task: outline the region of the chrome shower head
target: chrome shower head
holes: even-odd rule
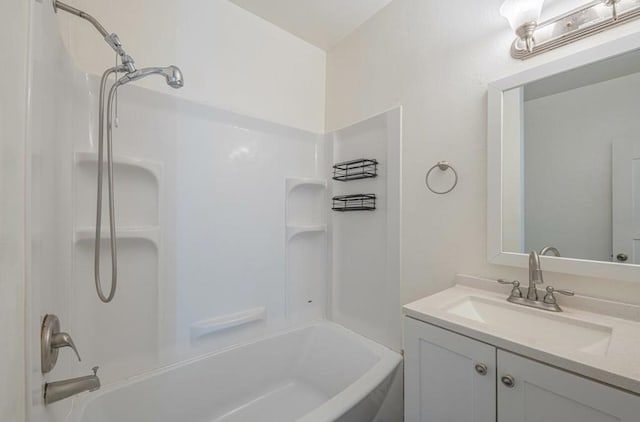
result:
[[[172,65],[163,68],[159,67],[154,67],[141,69],[125,74],[118,82],[119,85],[123,85],[129,82],[144,78],[145,77],[156,74],[164,76],[167,84],[171,87],[176,89],[184,86],[184,82],[181,70],[176,66]]]
[[[177,66],[171,65],[163,69],[163,73],[166,79],[167,84],[171,87],[177,89],[183,87],[184,83],[183,76],[181,70]]]

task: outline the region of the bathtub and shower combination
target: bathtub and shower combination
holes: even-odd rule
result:
[[[114,210],[113,175],[133,178],[140,176],[141,184],[130,188],[130,194],[120,191],[118,206],[122,209],[146,198],[139,195],[139,186],[155,188],[160,199],[160,182],[154,185],[150,175],[164,173],[165,179],[178,179],[176,168],[158,166],[148,169],[147,154],[138,154],[145,159],[130,159],[126,147],[133,148],[121,131],[117,153],[112,156],[112,109],[117,88],[150,75],[163,76],[170,87],[179,88],[183,86],[182,72],[175,66],[135,69],[132,57],[125,53],[117,36],[109,33],[90,15],[58,1],[53,2],[57,8],[90,21],[121,58],[121,63],[105,72],[98,93],[95,89],[92,96],[100,99],[97,145],[86,145],[75,152],[78,179],[72,187],[80,192],[90,185],[81,176],[91,180],[91,188],[95,189],[94,163],[98,168],[98,205],[90,212],[98,212],[96,217],[81,214],[90,207],[82,208],[75,214],[82,216],[82,225],[71,228],[77,231],[74,239],[80,271],[90,266],[100,301],[104,303],[85,301],[68,313],[83,321],[77,322],[69,318],[63,319],[64,328],[75,336],[84,360],[103,366],[100,373],[106,381],[99,390],[81,394],[52,405],[64,410],[64,422],[250,422],[254,421],[277,422],[297,421],[306,422],[364,422],[368,421],[393,422],[401,419],[402,405],[402,358],[399,353],[371,339],[384,336],[358,329],[363,335],[323,318],[328,296],[319,286],[327,281],[320,276],[319,264],[310,265],[311,281],[302,276],[298,278],[313,286],[302,286],[294,298],[275,298],[275,293],[263,299],[266,307],[260,313],[287,320],[275,329],[270,326],[258,335],[244,335],[240,341],[229,341],[218,347],[209,347],[212,341],[198,350],[199,356],[158,368],[174,359],[158,360],[161,341],[155,333],[163,331],[175,334],[179,314],[182,329],[201,319],[183,310],[174,311],[173,319],[164,328],[154,317],[162,318],[164,310],[160,290],[141,290],[145,287],[161,285],[159,277],[147,279],[145,275],[126,273],[132,268],[154,270],[134,254],[139,252],[142,259],[161,258],[162,220],[158,216],[143,225],[141,230],[127,229],[126,213],[118,212],[122,226],[116,228]],[[214,127],[227,142],[233,129],[243,133],[238,137],[243,140],[249,131],[236,127],[238,118],[226,112],[222,113],[233,123],[224,127],[208,117],[209,109],[189,104],[178,107],[173,103],[160,108],[158,98],[142,93],[140,103],[158,115],[156,123],[150,124],[146,113],[139,113],[137,130],[148,129],[156,135],[154,141],[161,146],[161,132],[167,133],[182,121],[171,114],[174,109],[191,111],[189,128],[180,128],[190,135],[180,146],[189,151],[189,142],[195,143],[199,141],[190,127]],[[272,191],[282,192],[281,180],[286,180],[288,194],[298,187],[290,202],[309,200],[313,205],[319,202],[326,205],[327,181],[309,178],[310,161],[297,164],[285,174],[278,173],[272,178],[279,183]],[[303,224],[290,215],[291,221],[285,222],[286,246],[302,244],[301,251],[326,258],[327,224]],[[116,318],[121,325],[129,324],[144,333],[137,344],[127,346],[149,361],[131,363],[122,355],[127,341],[135,342],[137,333],[130,327],[114,327]],[[309,156],[315,160],[322,135],[305,134],[305,148],[309,148]],[[112,266],[111,279],[100,280],[100,246],[104,252],[102,267]],[[282,149],[271,155],[284,155],[283,151],[294,151],[302,141],[297,140],[273,147]],[[101,221],[103,171],[107,189],[104,211],[108,224]],[[299,133],[276,127],[273,132],[295,138]],[[373,123],[375,129],[386,133],[384,116]],[[62,369],[71,375],[81,374],[84,368],[76,366]],[[120,108],[126,112],[128,106],[126,93],[120,93]],[[268,134],[260,138],[264,145],[274,145],[274,136]],[[121,255],[117,256],[116,235],[122,229]],[[86,298],[90,291],[83,283],[76,297]],[[107,77],[119,75],[120,79],[107,90]],[[123,283],[117,284],[118,271],[116,258],[120,258]],[[285,283],[278,281],[264,289],[274,291]],[[233,145],[234,154],[248,154],[241,146]],[[371,309],[382,315],[380,303],[371,303]],[[378,159],[386,154],[386,145],[380,143]],[[144,229],[152,232],[148,239],[139,240]],[[274,227],[280,215],[262,225]],[[288,302],[297,304],[287,312],[281,312]],[[382,290],[379,286],[372,285],[370,276],[366,288]],[[253,179],[266,178],[257,168]],[[44,381],[54,381],[60,378],[59,372]],[[247,286],[259,277],[249,274]],[[299,255],[292,254],[290,260],[300,263]],[[192,296],[207,296],[210,291],[205,290]],[[220,304],[216,302],[205,304],[213,308]],[[386,231],[381,230],[381,239],[386,239]],[[250,124],[256,126],[271,124],[261,122]],[[289,179],[289,172],[301,178]],[[275,279],[270,272],[263,279]],[[133,292],[132,280],[139,282]],[[86,142],[86,133],[81,133],[82,142]],[[282,162],[295,162],[287,156]],[[384,177],[379,177],[378,183],[384,184]],[[82,283],[86,281],[86,271],[82,275]],[[386,214],[381,211],[376,215],[381,218]],[[128,313],[126,317],[121,315],[124,308]],[[287,269],[292,272],[300,269],[296,267]],[[38,378],[33,385],[41,386]],[[220,141],[217,148],[226,147]],[[225,155],[210,153],[210,157]],[[142,206],[141,215],[148,210]],[[86,264],[94,257],[93,265]],[[193,155],[207,155],[199,151]],[[157,198],[157,209],[162,205]],[[309,232],[299,237],[298,232]],[[185,307],[196,307],[192,302]],[[197,166],[187,159],[195,170]],[[96,249],[89,252],[92,243]],[[312,312],[304,306],[313,306]],[[371,133],[367,125],[365,133]],[[206,166],[215,166],[207,161]],[[90,298],[95,301],[95,292]]]
[[[399,354],[327,320],[290,330],[244,345],[236,346],[162,369],[109,386],[97,392],[79,399],[69,417],[67,422],[249,422],[253,421],[278,422],[294,421],[307,422],[363,422],[375,420],[384,406],[397,406],[401,401],[401,358]],[[397,409],[391,409],[389,414],[397,415]],[[392,415],[388,422],[398,420]]]

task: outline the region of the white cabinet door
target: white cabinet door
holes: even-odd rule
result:
[[[410,422],[496,422],[496,348],[410,318],[405,316],[405,421]]]
[[[498,350],[498,422],[638,422],[640,418],[640,397],[558,369],[506,352]],[[513,380],[513,387],[508,387],[501,379],[509,375]]]

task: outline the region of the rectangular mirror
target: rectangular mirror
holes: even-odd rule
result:
[[[491,262],[510,265],[526,266],[526,254],[534,250],[551,257],[545,265],[548,270],[621,279],[640,280],[640,46],[638,36],[633,36],[540,67],[491,84],[489,91],[489,256]]]

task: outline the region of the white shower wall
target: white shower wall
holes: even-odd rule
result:
[[[58,365],[52,372],[43,376],[40,370],[40,332],[42,319],[46,313],[55,313],[61,318],[62,328],[72,333],[69,303],[73,301],[72,268],[73,251],[72,190],[72,139],[79,134],[87,137],[90,117],[87,77],[75,68],[59,38],[51,35],[56,33],[57,27],[50,4],[32,2],[30,8],[29,39],[29,80],[25,161],[26,165],[25,201],[26,207],[26,279],[27,283],[26,318],[26,362],[27,420],[37,422],[62,420],[71,403],[65,403],[45,408],[42,401],[42,383],[71,377],[75,357],[66,350],[61,353]],[[86,340],[74,337],[82,355],[86,350]]]
[[[400,175],[401,163],[401,108],[396,108],[328,134],[334,164],[360,158],[378,160],[378,177],[343,182],[332,180],[331,195],[344,195],[362,193],[376,195],[376,210],[360,212],[333,212],[331,219],[331,263],[332,267],[331,290],[331,318],[337,322],[395,350],[401,350],[400,261],[401,257],[400,238],[401,187]]]
[[[27,2],[9,2],[3,5],[3,12],[0,16],[0,49],[3,53],[3,61],[12,65],[12,77],[0,79],[0,173],[0,195],[3,199],[3,205],[0,209],[0,280],[0,320],[3,326],[3,333],[9,341],[3,341],[0,345],[0,390],[0,421],[20,421],[24,419],[25,405],[24,353],[25,329],[24,313],[25,277],[24,252],[25,248],[24,229],[24,169],[27,78],[27,55],[29,6]]]
[[[182,101],[178,108],[178,135],[176,144],[176,198],[167,197],[167,207],[176,206],[176,229],[177,339],[180,349],[189,344],[189,325],[195,323],[264,307],[265,319],[247,326],[190,341],[192,347],[217,347],[244,338],[250,338],[290,324],[303,322],[298,315],[287,314],[292,304],[287,302],[287,296],[294,285],[287,286],[285,280],[286,261],[285,250],[290,241],[286,238],[285,215],[285,185],[288,178],[314,179],[320,177],[323,142],[322,136]],[[322,254],[308,253],[299,257],[307,268],[298,283],[313,283],[323,289],[327,279],[314,278],[313,264],[326,260]],[[324,315],[324,299],[319,297],[307,307],[312,309],[306,317],[317,318]],[[304,246],[310,242],[304,238]]]
[[[285,318],[285,182],[287,177],[318,178],[320,169],[317,150],[322,147],[322,136],[252,119],[134,86],[125,86],[119,96],[119,126],[114,132],[116,203],[119,236],[118,245],[119,284],[116,298],[108,306],[99,302],[93,287],[93,239],[95,203],[95,137],[79,136],[74,137],[74,285],[70,307],[71,318],[67,325],[79,344],[84,344],[84,365],[74,365],[74,375],[80,375],[97,362],[102,365],[102,381],[107,383],[168,363],[255,337],[292,324],[305,322],[298,318]],[[233,315],[257,308],[265,308],[263,319],[246,325],[198,337],[191,334],[192,324]],[[106,289],[110,278],[108,243],[103,240],[102,261],[102,279]],[[308,316],[317,318],[324,315],[324,300],[319,299]],[[98,79],[91,77],[91,99],[96,100]],[[325,259],[321,256],[304,256],[306,264]],[[324,286],[326,278],[315,280]],[[90,108],[98,108],[94,100]]]

